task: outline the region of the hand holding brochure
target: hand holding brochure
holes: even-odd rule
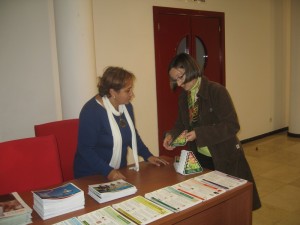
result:
[[[189,131],[185,130],[180,134],[180,135],[173,140],[170,144],[171,147],[175,147],[182,146],[186,145],[187,142],[186,137],[186,133]]]

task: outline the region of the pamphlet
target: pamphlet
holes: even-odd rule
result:
[[[182,133],[174,139],[170,144],[170,146],[175,147],[181,146],[185,146],[187,142],[186,139],[186,133],[189,131],[185,130]]]
[[[169,186],[158,190],[145,194],[145,197],[150,200],[161,206],[166,208],[174,212],[178,212],[193,206],[203,201],[198,198],[194,197],[178,190],[173,187]]]
[[[192,174],[202,172],[203,170],[203,169],[195,156],[192,151],[182,150],[181,149],[181,153],[180,157],[175,157],[174,167],[175,167],[176,172],[177,172],[184,175]]]
[[[116,204],[113,204],[112,207],[131,220],[138,224],[147,224],[154,221],[173,213],[173,212],[165,208],[160,206],[145,198],[141,196],[137,196],[132,198]]]

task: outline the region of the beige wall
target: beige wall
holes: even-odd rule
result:
[[[134,103],[137,127],[142,138],[154,154],[158,154],[155,79],[155,68],[152,5],[159,6],[225,12],[226,86],[231,94],[239,116],[241,127],[239,136],[242,140],[288,126],[289,56],[289,4],[290,0],[255,0],[249,1],[225,0],[208,0],[204,3],[196,3],[190,0],[93,0],[95,46],[97,74],[101,75],[105,67],[111,65],[122,66],[136,74],[135,95]],[[47,122],[61,118],[59,94],[58,92],[56,52],[53,32],[51,0],[46,1],[34,0],[0,0],[0,7],[0,113],[0,141],[25,137],[33,136],[33,125],[38,123]]]
[[[108,65],[121,65],[137,74],[137,79],[135,90],[136,97],[134,102],[137,126],[141,135],[146,143],[153,151],[157,151],[158,146],[157,139],[157,120],[155,82],[155,67],[152,5],[159,6],[225,12],[226,67],[226,86],[231,94],[238,113],[241,125],[240,138],[245,139],[288,126],[287,112],[288,114],[289,48],[288,1],[256,0],[252,1],[216,0],[208,0],[204,3],[195,3],[191,1],[177,0],[149,0],[145,1],[137,0],[124,1],[120,0],[108,1],[94,0],[94,15],[97,71],[100,75],[103,68]]]

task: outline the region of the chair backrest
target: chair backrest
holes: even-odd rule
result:
[[[56,140],[54,136],[50,135],[51,136],[40,137],[36,137],[14,140],[0,143],[0,194],[7,194],[15,191],[18,192],[28,191],[46,188],[50,186],[59,184],[63,182],[63,180]]]
[[[56,137],[57,140],[59,153],[60,157],[63,176],[64,181],[66,181],[74,179],[73,165],[75,154],[77,147],[79,121],[80,119],[70,119],[66,120],[56,121],[53,122],[37,125],[34,126],[36,136],[42,136],[52,134]]]

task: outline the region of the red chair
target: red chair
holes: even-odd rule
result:
[[[50,186],[59,184],[63,182],[63,180],[56,140],[54,136],[50,135],[51,136],[40,137],[36,137],[14,140],[0,143],[0,179],[1,183],[0,188],[0,194],[7,194],[15,191],[18,192],[30,191],[38,189],[48,188]]]
[[[69,120],[64,120],[47,123],[34,126],[36,136],[42,136],[51,134],[55,135],[57,140],[59,153],[60,157],[63,176],[64,181],[66,181],[74,179],[73,165],[75,154],[77,147],[78,133],[79,119],[67,119]]]

